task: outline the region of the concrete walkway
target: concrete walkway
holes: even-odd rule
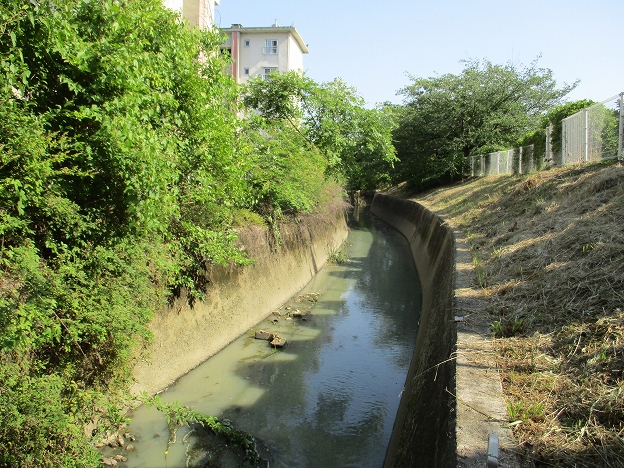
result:
[[[463,234],[441,215],[453,230],[456,244],[455,312],[457,324],[456,377],[456,408],[457,466],[464,468],[498,466],[508,468],[513,468],[521,466],[513,450],[514,444],[511,430],[505,425],[508,421],[506,405],[503,398],[501,381],[494,358],[490,330],[490,322],[475,282],[476,278],[469,245]],[[494,464],[492,458],[488,466],[488,436],[495,433],[499,439],[498,465]]]

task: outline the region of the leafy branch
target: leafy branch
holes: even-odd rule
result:
[[[256,447],[255,439],[249,434],[235,429],[214,416],[209,416],[179,404],[178,402],[166,403],[157,395],[150,397],[144,392],[141,396],[141,400],[146,406],[155,408],[165,416],[169,430],[169,436],[167,446],[167,450],[176,440],[176,436],[177,430],[180,426],[196,424],[211,430],[218,436],[222,437],[229,442],[233,443],[245,449],[246,459],[259,466],[261,459]]]

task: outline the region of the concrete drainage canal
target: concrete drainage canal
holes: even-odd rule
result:
[[[403,235],[378,218],[356,208],[351,216],[349,237],[342,250],[334,255],[336,262],[322,269],[302,291],[254,328],[179,380],[160,396],[164,402],[176,402],[206,414],[217,416],[228,425],[252,435],[264,467],[379,467],[383,466],[414,351],[420,318],[421,291],[410,246]],[[245,459],[245,451],[232,444],[222,443],[208,431],[183,427],[178,430],[175,443],[168,444],[169,431],[164,415],[143,405],[133,413],[129,431],[135,439],[133,451],[124,451],[127,467],[168,467],[203,466],[228,467],[251,466]],[[283,347],[272,346],[266,339],[277,336],[286,342]],[[394,453],[401,444],[396,433],[393,437]]]

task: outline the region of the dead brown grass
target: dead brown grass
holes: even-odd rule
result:
[[[511,425],[526,462],[538,466],[623,467],[624,461],[624,168],[614,163],[556,169],[521,177],[489,177],[435,190],[416,199],[449,218],[466,233],[481,271],[479,283],[491,317],[497,363],[500,367]]]

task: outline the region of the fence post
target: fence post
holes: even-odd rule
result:
[[[546,167],[550,167],[554,165],[554,156],[552,150],[552,145],[551,136],[553,128],[552,124],[547,127],[546,132],[545,151],[544,160]]]
[[[561,146],[562,150],[561,159],[561,166],[565,166],[566,159],[567,145],[567,138],[566,119],[562,119],[561,123],[562,127],[561,140]]]
[[[624,92],[621,92],[619,102],[619,134],[618,153],[617,157],[620,162],[623,158],[624,132]]]
[[[589,158],[589,113],[587,109],[585,109],[584,112],[585,126],[584,159],[585,162],[588,162]]]

